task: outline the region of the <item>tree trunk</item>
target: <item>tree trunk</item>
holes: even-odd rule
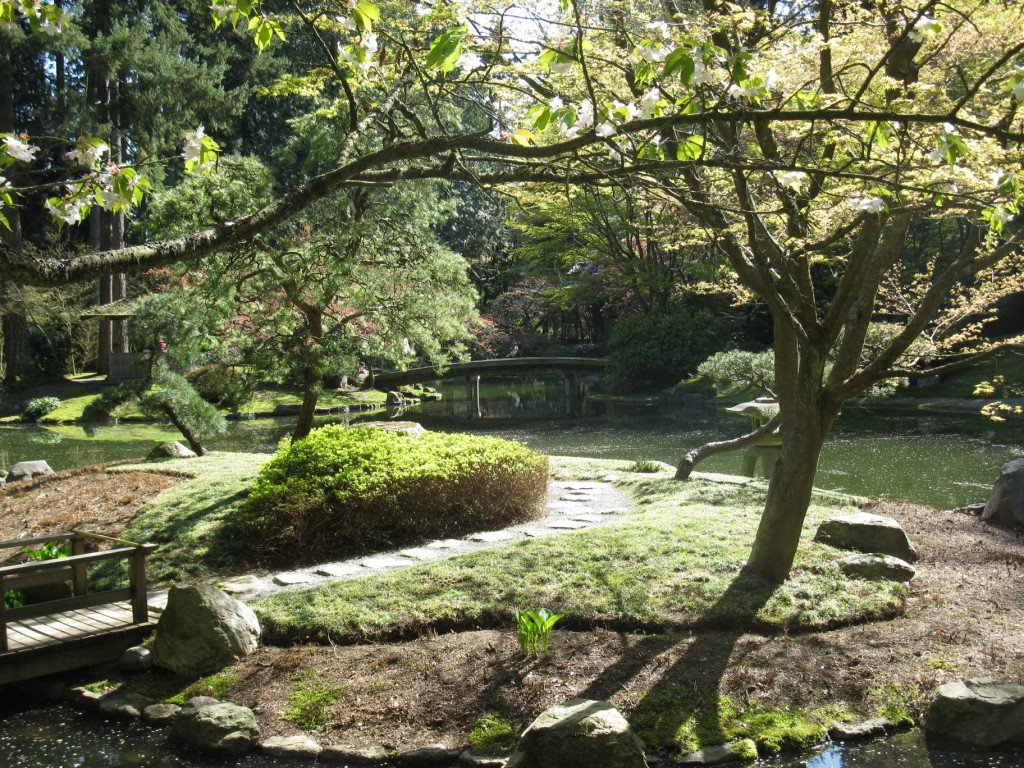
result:
[[[734,439],[721,441],[712,441],[690,451],[680,460],[675,476],[675,480],[687,480],[697,463],[711,456],[740,449],[752,445],[762,438],[774,433],[781,422],[781,414],[778,414],[761,427]]]
[[[791,409],[789,413],[784,412],[781,454],[770,480],[765,506],[751,552],[744,570],[773,583],[783,583],[791,571],[811,497],[818,459],[831,422],[813,407],[802,407],[798,402],[782,405]]]
[[[198,437],[190,430],[186,424],[179,419],[173,409],[167,405],[162,408],[171,422],[179,431],[186,440],[193,451],[199,456],[203,456],[207,454],[207,450],[200,441]]]
[[[307,368],[304,375],[303,390],[303,398],[298,419],[292,434],[293,441],[297,441],[307,437],[312,428],[320,387],[319,377],[314,368]]]

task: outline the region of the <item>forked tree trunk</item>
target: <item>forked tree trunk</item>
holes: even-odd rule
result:
[[[832,420],[814,408],[800,408],[800,404],[793,403],[796,412],[784,415],[781,454],[770,479],[765,505],[753,546],[744,571],[774,583],[782,583],[788,576],[792,567],[812,494],[818,459]]]

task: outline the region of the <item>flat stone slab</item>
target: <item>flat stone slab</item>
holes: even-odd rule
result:
[[[592,524],[602,522],[602,517],[600,514],[592,513],[571,514],[571,519],[573,520]]]
[[[625,507],[609,507],[611,508],[606,508],[595,510],[593,511],[597,514],[606,515],[611,515],[626,514],[630,510]]]
[[[560,501],[547,504],[547,509],[552,512],[558,512],[562,513],[571,512],[578,512],[585,511],[590,508],[586,503],[581,501],[577,502],[567,502]]]
[[[321,746],[309,736],[304,734],[289,736],[272,736],[265,739],[260,745],[263,751],[275,757],[286,758],[292,758],[315,759],[322,751]]]
[[[425,547],[418,547],[401,550],[399,554],[404,557],[416,560],[429,560],[434,559],[440,556],[440,551],[437,549],[432,549]]]
[[[230,594],[238,594],[245,593],[260,589],[264,586],[262,580],[254,575],[247,575],[229,579],[216,584],[219,589]]]
[[[279,586],[289,586],[310,583],[313,577],[308,573],[302,572],[285,572],[276,574],[272,578],[272,582]]]
[[[428,548],[441,550],[450,549],[455,549],[463,545],[463,541],[456,539],[447,539],[445,540],[440,540],[432,542],[426,545]]]
[[[473,541],[488,543],[496,543],[510,540],[515,537],[513,533],[507,530],[500,530],[496,531],[489,531],[477,533],[467,537]]]
[[[577,530],[588,527],[588,523],[572,520],[554,520],[546,524],[546,528],[557,530]]]
[[[384,763],[388,758],[388,751],[383,746],[373,746],[361,748],[342,745],[327,745],[322,748],[320,756],[329,762],[339,762],[344,765],[359,766],[375,766]]]
[[[359,562],[364,568],[375,569],[384,569],[404,566],[408,564],[408,560],[400,557],[385,555],[365,558]]]
[[[343,578],[355,575],[365,571],[358,565],[350,563],[331,563],[323,565],[317,567],[314,571],[315,575],[333,578]]]
[[[829,731],[829,737],[837,741],[851,741],[884,735],[896,729],[893,722],[885,718],[875,718],[858,723],[836,723]]]

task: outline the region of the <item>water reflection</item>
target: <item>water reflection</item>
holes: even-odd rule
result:
[[[804,760],[787,760],[771,764],[780,768],[904,768],[1015,768],[1024,765],[1024,750],[989,751],[977,749],[959,748],[926,740],[921,732],[915,730],[882,739],[844,746],[831,746],[812,758]]]

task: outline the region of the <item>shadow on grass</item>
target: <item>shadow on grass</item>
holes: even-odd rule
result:
[[[661,672],[657,681],[636,703],[630,721],[641,737],[653,746],[677,745],[685,748],[700,745],[720,744],[729,740],[726,721],[728,714],[722,699],[721,685],[737,642],[748,631],[759,626],[758,612],[767,604],[777,587],[756,577],[739,574],[713,605],[699,619],[697,632],[681,656]],[[586,698],[607,699],[627,685],[657,656],[671,648],[659,643],[647,646],[646,652],[627,654],[597,677],[580,695]]]

